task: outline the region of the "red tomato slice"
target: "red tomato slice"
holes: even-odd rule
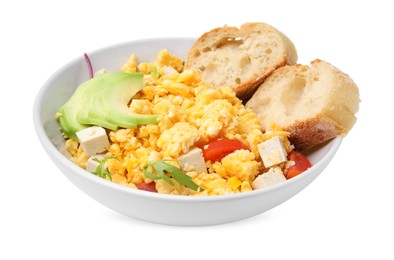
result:
[[[249,150],[247,146],[240,142],[236,140],[224,139],[218,139],[209,143],[207,148],[203,150],[203,156],[206,161],[213,161],[211,162],[219,161],[224,157],[233,152],[242,149]]]
[[[144,183],[136,184],[136,186],[139,190],[143,190],[151,192],[157,192],[157,191],[155,187],[155,182],[153,181],[149,183]]]
[[[289,179],[296,176],[305,171],[312,166],[308,158],[297,152],[293,150],[288,154],[288,160],[294,161],[295,165],[289,167],[287,171],[286,178]]]

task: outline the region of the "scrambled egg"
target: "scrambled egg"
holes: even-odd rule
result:
[[[140,72],[144,74],[145,87],[134,96],[130,104],[130,110],[135,113],[144,114],[159,114],[160,123],[156,124],[141,125],[134,129],[121,129],[109,132],[110,146],[107,155],[117,157],[119,160],[108,160],[107,165],[113,182],[134,188],[140,183],[153,181],[144,176],[142,168],[150,162],[163,159],[175,159],[172,164],[179,167],[176,160],[179,156],[186,153],[193,147],[205,145],[211,140],[218,138],[226,138],[239,141],[248,146],[250,150],[239,150],[228,155],[221,160],[214,163],[207,161],[208,173],[187,172],[194,182],[205,190],[197,192],[175,182],[173,186],[162,180],[155,180],[158,193],[182,195],[218,195],[243,192],[252,190],[251,183],[259,173],[264,171],[257,145],[273,136],[280,135],[287,151],[292,149],[287,133],[273,126],[265,134],[255,114],[249,109],[245,108],[232,89],[228,87],[214,88],[201,80],[201,76],[197,70],[183,70],[183,61],[166,50],[161,50],[158,55],[157,61],[150,63],[138,63],[137,56],[133,54],[127,63],[120,68],[124,72]],[[86,167],[87,157],[75,141],[69,139],[66,143],[66,147],[72,156],[72,160],[81,167]]]

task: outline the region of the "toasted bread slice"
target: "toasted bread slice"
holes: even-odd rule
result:
[[[358,88],[351,78],[327,62],[320,60],[311,61],[311,66],[301,65],[285,66],[276,70],[261,85],[245,106],[253,109],[264,128],[268,126],[272,123],[279,125],[285,130],[291,133],[290,140],[298,150],[305,150],[340,135],[345,135],[352,128],[356,121],[355,115],[359,107],[359,92]]]
[[[262,23],[248,23],[243,25],[239,28],[226,26],[214,29],[202,35],[194,44],[188,54],[185,64],[186,69],[194,68],[201,70],[203,80],[215,87],[224,86],[228,86],[233,88],[239,98],[245,101],[251,97],[257,88],[264,80],[269,75],[276,69],[287,64],[295,64],[297,60],[297,55],[296,50],[292,42],[281,32],[269,25]]]

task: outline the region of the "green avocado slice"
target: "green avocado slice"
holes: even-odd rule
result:
[[[84,95],[84,93],[89,85],[81,84],[75,91],[71,98],[61,107],[59,109],[60,116],[58,117],[60,127],[63,133],[67,136],[77,141],[77,137],[75,133],[87,127],[88,126],[81,123],[77,120],[77,114],[80,109],[81,104],[82,104],[81,100]]]
[[[108,129],[113,130],[117,130],[118,126],[109,122],[108,121],[105,116],[105,112],[101,105],[96,105],[96,101],[100,96],[103,91],[109,84],[105,84],[105,77],[103,78],[99,75],[94,78],[94,84],[89,84],[89,87],[86,89],[85,94],[81,100],[81,108],[77,114],[77,119],[80,123],[90,125],[94,125],[101,126]],[[102,86],[97,88],[97,85]]]
[[[118,81],[109,88],[105,88],[100,96],[100,102],[108,117],[108,121],[119,126],[127,128],[135,128],[139,124],[145,124],[158,123],[158,115],[144,115],[133,113],[130,109],[128,105],[132,97],[141,90],[144,86],[143,78],[143,74],[139,73],[120,73]],[[128,84],[122,84],[126,76],[128,79]]]

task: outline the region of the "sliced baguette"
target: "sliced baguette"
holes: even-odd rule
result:
[[[285,66],[280,68],[271,74],[258,89],[246,105],[254,111],[262,124],[265,128],[272,123],[279,125],[285,130],[291,133],[290,140],[298,150],[306,150],[316,145],[340,135],[345,135],[352,128],[356,121],[355,115],[359,107],[359,91],[357,87],[350,77],[325,61],[319,60],[312,61],[310,66],[301,65]]]
[[[224,86],[228,86],[233,88],[239,98],[245,101],[251,97],[257,88],[264,80],[269,75],[276,69],[287,64],[295,64],[297,60],[297,55],[296,50],[292,42],[282,33],[268,24],[260,23],[248,23],[243,25],[239,28],[226,26],[214,29],[202,35],[194,44],[188,54],[185,64],[186,69],[194,68],[201,70],[203,80],[215,87]]]

